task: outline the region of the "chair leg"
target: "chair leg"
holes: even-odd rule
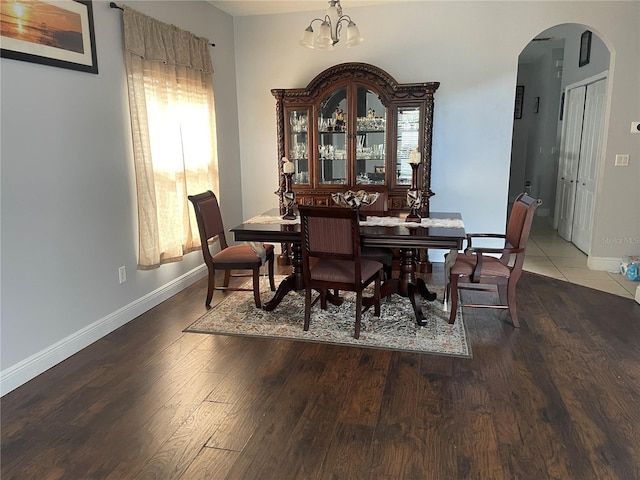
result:
[[[508,305],[508,290],[507,285],[502,284],[498,284],[497,287],[499,298],[500,304],[506,306]]]
[[[449,295],[451,299],[451,310],[450,314],[449,323],[451,324],[455,323],[457,313],[458,305],[458,275],[452,275],[449,280]]]
[[[208,288],[207,293],[205,304],[206,307],[210,307],[211,302],[213,294],[215,287],[215,269],[211,268],[210,270],[209,268]]]
[[[358,339],[360,335],[361,322],[362,310],[362,288],[356,292],[356,301],[355,316],[356,314],[355,322],[354,339]]]
[[[374,290],[374,316],[380,317],[380,310],[381,296],[380,289],[382,280],[381,278],[383,274],[381,271],[375,281]]]
[[[444,293],[443,302],[446,308],[448,302],[450,298],[450,292],[451,288],[450,281],[447,281],[445,285]]]
[[[520,325],[517,314],[516,301],[516,282],[509,281],[508,288],[508,303],[509,311],[511,318],[513,324],[515,328],[520,328]]]
[[[260,268],[258,267],[254,269],[253,270],[253,287],[254,299],[256,307],[257,308],[261,308],[260,292],[259,288],[260,276]]]
[[[311,301],[311,288],[306,286],[305,291],[305,306],[304,325],[303,330],[308,332],[310,323]]]
[[[227,269],[225,272],[223,284],[224,287],[228,287],[229,285],[231,274],[231,270]]]
[[[386,265],[383,267],[384,271],[384,276],[385,276],[384,280],[391,280],[392,278],[392,265]]]
[[[386,265],[384,266],[383,267],[383,276],[382,281],[385,282],[393,279],[393,269],[392,265]],[[391,293],[386,296],[386,297],[387,302],[392,300],[392,295]]]
[[[274,255],[272,254],[268,260],[268,271],[270,286],[271,291],[275,291],[276,289],[274,278]]]

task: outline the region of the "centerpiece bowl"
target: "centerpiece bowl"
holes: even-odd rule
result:
[[[356,192],[349,190],[345,192],[332,193],[332,198],[335,203],[343,207],[351,208],[357,211],[360,220],[362,221],[366,220],[366,215],[363,215],[360,211],[360,207],[371,205],[376,202],[379,196],[379,192],[367,192],[363,190],[360,190]]]

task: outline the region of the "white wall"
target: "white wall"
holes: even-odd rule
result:
[[[121,11],[109,8],[108,1],[93,1],[99,75],[6,59],[1,59],[1,142],[2,176],[1,180],[2,260],[1,345],[2,390],[3,394],[138,315],[203,275],[201,252],[186,255],[184,262],[169,264],[152,271],[137,271],[137,219],[128,107],[122,49]],[[237,224],[242,220],[235,74],[232,18],[204,2],[126,2],[126,4],[158,19],[187,29],[216,43],[212,51],[219,144],[221,204],[226,221]],[[127,282],[118,284],[118,266],[126,266]]]
[[[440,81],[441,85],[435,96],[432,187],[437,196],[432,198],[432,210],[461,211],[468,231],[503,231],[506,218],[514,100],[518,55],[537,34],[555,25],[574,23],[585,25],[604,40],[614,53],[614,76],[611,82],[612,103],[607,128],[602,190],[598,195],[600,220],[596,222],[596,235],[638,239],[640,235],[640,203],[637,186],[640,179],[640,141],[629,133],[630,122],[640,116],[639,16],[640,2],[481,2],[450,2],[414,1],[367,7],[342,6],[358,25],[366,42],[349,50],[339,43],[333,51],[308,50],[297,45],[303,30],[314,15],[310,12],[275,16],[241,17],[236,19],[236,60],[238,80],[244,211],[247,217],[277,204],[276,147],[275,102],[270,93],[271,88],[303,87],[316,75],[329,66],[348,61],[368,62],[382,68],[401,82]],[[592,247],[592,255],[611,258],[619,258],[627,250],[620,245],[600,243]],[[623,171],[611,168],[615,153],[629,153],[632,159],[630,167]],[[628,218],[619,214],[621,206],[629,212]]]

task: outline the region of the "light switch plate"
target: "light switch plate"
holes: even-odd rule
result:
[[[627,154],[623,155],[618,153],[615,157],[615,166],[628,166],[629,164],[629,155]]]

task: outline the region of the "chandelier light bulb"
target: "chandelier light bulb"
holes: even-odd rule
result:
[[[349,48],[358,45],[362,43],[364,39],[360,34],[358,28],[354,22],[350,21],[347,28],[347,34],[346,47]]]
[[[318,34],[315,40],[315,44],[317,48],[327,48],[333,46],[333,40],[332,36],[331,27],[328,22],[324,21],[321,25],[318,31]]]
[[[314,48],[313,41],[313,33],[314,33],[312,28],[310,24],[305,30],[302,38],[300,41],[300,45],[309,48],[313,49]]]

